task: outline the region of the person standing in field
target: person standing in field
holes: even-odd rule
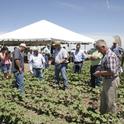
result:
[[[2,72],[4,73],[4,77],[5,79],[9,79],[10,77],[10,73],[9,75],[10,71],[10,66],[11,62],[10,57],[11,59],[10,54],[10,52],[9,52],[7,47],[3,47],[1,50],[0,54],[1,66]]]
[[[104,57],[103,58],[101,61],[101,70],[96,71],[94,74],[94,75],[98,77],[102,77],[103,81],[103,88],[101,94],[100,110],[101,114],[104,114],[109,112],[114,113],[116,113],[117,112],[116,107],[116,98],[117,94],[116,93],[118,86],[120,82],[119,76],[120,70],[120,66],[119,62],[120,63],[118,58],[114,52],[112,52],[112,50],[108,48],[106,42],[103,40],[100,40],[96,41],[96,47],[98,51],[102,53]]]
[[[45,65],[45,59],[41,53],[39,53],[37,48],[35,47],[33,50],[33,54],[30,56],[29,61],[29,65],[30,71],[33,75],[34,76],[40,79],[44,78],[43,77],[43,69]]]
[[[117,35],[118,36],[114,36],[114,39],[113,44],[111,48],[112,51],[116,54],[120,61],[120,71],[123,72],[124,70],[123,70],[124,56],[124,50],[121,46],[121,38]]]
[[[49,62],[51,54],[50,52],[50,48],[49,47],[51,46],[48,45],[46,46],[45,47],[42,51],[42,54],[44,54],[45,62],[45,68],[48,68],[49,66]]]
[[[66,51],[67,50],[61,47],[61,42],[60,41],[56,41],[51,45],[53,45],[55,49],[53,54],[55,65],[54,63],[55,67],[55,80],[56,84],[60,85],[59,84],[60,82],[58,81],[60,81],[59,77],[59,73],[61,73],[62,78],[64,82],[63,87],[64,91],[66,89],[68,89],[68,81],[66,71],[68,60],[68,52]]]
[[[24,94],[24,52],[26,48],[27,48],[25,43],[21,43],[19,46],[19,48],[16,47],[13,52],[12,63],[12,71],[14,74],[15,79],[16,81],[16,85],[18,89],[21,96],[25,95]]]
[[[76,50],[73,52],[73,56],[74,68],[73,66],[74,70],[74,73],[81,73],[81,71],[83,64],[84,61],[86,56],[83,51],[82,51],[80,47],[81,47],[80,43],[79,42],[76,46]]]
[[[33,52],[32,48],[31,50],[30,48],[27,55],[28,62],[29,62],[31,55],[32,57]]]
[[[88,56],[87,58],[90,60],[91,60],[90,73],[90,83],[91,87],[95,88],[96,85],[99,85],[100,81],[100,77],[97,77],[94,75],[95,71],[99,69],[101,65],[100,60],[101,62],[102,57],[103,57],[101,53],[97,51],[99,50],[96,49],[96,47],[94,43],[94,48]]]

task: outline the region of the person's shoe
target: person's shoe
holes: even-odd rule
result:
[[[24,96],[19,95],[18,98],[19,101],[24,101]]]
[[[61,87],[60,86],[60,84],[58,83],[53,83],[52,87],[53,86],[55,88]]]
[[[68,86],[64,86],[63,89],[64,90],[68,90],[70,88]]]

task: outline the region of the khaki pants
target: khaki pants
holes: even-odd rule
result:
[[[101,97],[100,110],[101,114],[108,113],[108,112],[115,113],[116,113],[116,98],[117,96],[116,91],[118,86],[120,82],[120,81],[119,77],[115,77],[117,78],[111,79],[104,78],[103,81],[103,89],[101,93]]]

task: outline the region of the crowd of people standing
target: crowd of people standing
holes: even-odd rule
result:
[[[81,48],[81,44],[79,43],[76,44],[76,49],[71,53],[73,57],[73,72],[78,74],[81,73],[83,66],[84,61],[89,60],[91,61],[90,71],[89,72],[91,76],[90,77],[90,86],[94,89],[96,85],[101,82],[102,79],[103,83],[103,89],[101,93],[100,112],[103,114],[109,112],[115,113],[116,111],[116,91],[120,81],[119,76],[123,69],[122,70],[123,64],[123,57],[124,53],[123,50],[119,44],[117,39],[114,40],[112,48],[109,48],[104,40],[97,40],[94,45],[94,49],[89,53],[85,54]],[[67,68],[69,61],[69,54],[66,49],[61,46],[61,42],[59,41],[54,41],[52,44],[52,50],[50,53],[50,49],[46,46],[40,53],[37,47],[35,47],[29,51],[28,56],[29,72],[34,76],[40,80],[44,79],[43,78],[43,69],[49,67],[49,58],[52,64],[53,62],[54,64],[54,78],[55,82],[54,83],[59,86],[60,82],[60,77],[59,79],[60,74],[60,72],[63,80],[63,88],[64,90],[69,89],[69,86],[67,74]],[[16,84],[17,87],[21,96],[25,95],[24,94],[24,52],[27,47],[25,43],[20,43],[19,47],[15,47],[13,53],[9,52],[8,48],[6,47],[2,47],[0,54],[0,66],[2,71],[4,75],[4,78],[7,79],[11,78],[10,73],[12,72],[15,78]]]

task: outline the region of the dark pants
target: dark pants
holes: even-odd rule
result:
[[[96,65],[92,66],[91,64],[90,69],[91,80],[90,78],[91,87],[95,88],[96,84],[100,82],[100,78],[95,76],[94,75],[95,71],[98,69],[99,65]]]
[[[74,73],[81,73],[81,69],[82,69],[83,62],[74,62]]]

